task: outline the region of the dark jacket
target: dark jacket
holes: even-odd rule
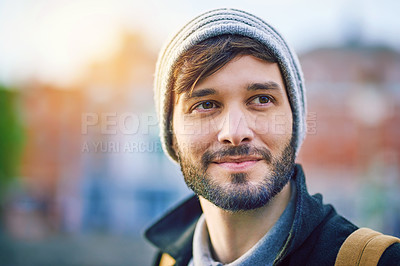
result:
[[[296,165],[293,177],[295,181],[297,194],[296,199],[296,208],[294,221],[287,240],[279,254],[275,260],[274,265],[334,265],[335,259],[340,247],[345,240],[357,227],[337,213],[331,205],[323,205],[322,201],[322,197],[319,193],[311,197],[307,191],[304,174],[301,165]],[[173,257],[176,261],[176,265],[187,265],[192,256],[192,241],[195,227],[198,219],[202,213],[202,211],[197,197],[193,196],[168,213],[145,232],[145,237],[159,249],[159,253],[155,261],[154,265],[158,265],[162,253],[167,253]],[[391,245],[384,253],[378,265],[398,265],[396,261],[400,261],[400,243]]]

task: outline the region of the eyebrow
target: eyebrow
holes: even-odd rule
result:
[[[202,89],[196,90],[190,93],[186,93],[184,97],[186,101],[187,100],[194,98],[198,98],[210,95],[214,95],[218,93],[216,91],[215,89],[207,88],[206,89]]]
[[[248,91],[267,90],[274,90],[282,92],[281,86],[277,83],[272,81],[267,81],[269,82],[261,83],[253,83],[249,85],[248,85],[247,89]],[[190,93],[186,93],[184,97],[186,101],[191,99],[204,97],[205,96],[214,95],[218,92],[214,89],[208,88],[204,88],[206,89],[201,89],[193,91]]]
[[[277,90],[282,92],[283,91],[280,85],[277,83],[273,81],[267,81],[269,82],[261,83],[254,83],[250,84],[247,88],[248,91],[267,90]]]

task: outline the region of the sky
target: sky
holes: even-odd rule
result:
[[[129,0],[0,0],[0,83],[11,85],[34,77],[43,81],[67,86],[77,80],[90,62],[104,60],[116,52],[121,43],[121,32],[128,29],[145,34],[149,49],[157,51],[165,40],[185,23],[202,12],[218,7],[231,7],[246,10],[262,18],[275,27],[284,35],[297,52],[302,53],[323,46],[341,46],[352,36],[358,36],[359,40],[368,45],[385,45],[400,51],[400,21],[398,14],[400,7],[400,0],[281,0],[277,1],[259,0],[240,1],[210,0],[194,1],[172,0],[149,0],[145,1]]]

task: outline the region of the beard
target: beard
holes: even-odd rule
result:
[[[271,155],[270,151],[265,148],[256,148],[246,144],[240,146],[225,148],[215,152],[206,151],[202,157],[200,165],[189,160],[178,148],[178,158],[185,181],[188,187],[193,190],[196,195],[203,197],[217,206],[225,210],[233,212],[244,211],[259,208],[265,205],[275,196],[279,193],[290,180],[294,170],[294,151],[289,142],[285,147],[280,156],[275,158]],[[210,175],[206,173],[208,167],[215,159],[221,159],[226,156],[249,156],[254,155],[262,156],[264,162],[271,166],[261,181],[256,182],[248,180],[248,173],[234,173],[230,175],[230,183],[220,184],[213,179]]]

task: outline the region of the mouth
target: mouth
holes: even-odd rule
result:
[[[225,157],[218,160],[214,161],[213,162],[213,163],[228,170],[236,172],[242,172],[248,170],[260,161],[263,159],[259,157]]]

